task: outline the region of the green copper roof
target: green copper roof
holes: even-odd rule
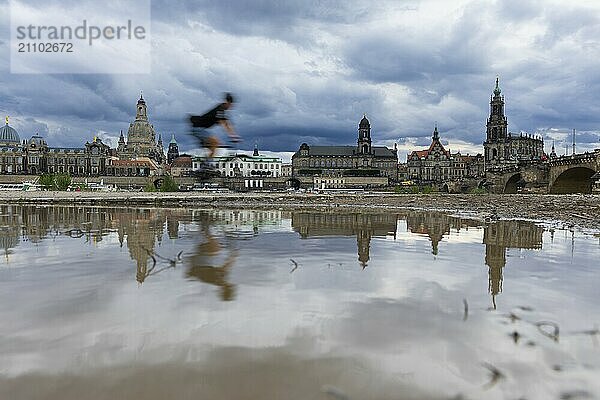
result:
[[[494,90],[494,94],[496,95],[500,95],[501,94],[501,90],[499,86],[499,78],[497,77],[496,81],[496,85]]]

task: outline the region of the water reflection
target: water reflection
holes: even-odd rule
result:
[[[598,239],[569,231],[547,231],[534,223],[519,221],[479,222],[455,216],[427,212],[359,213],[253,210],[67,207],[27,207],[0,204],[0,241],[4,254],[0,261],[0,398],[88,398],[165,397],[248,398],[406,398],[559,398],[576,392],[597,394],[598,349],[588,337],[595,334],[593,317],[600,312],[596,303]],[[560,340],[552,340],[539,331],[551,322],[560,327]],[[489,387],[490,369],[481,365],[496,367],[504,378]],[[468,316],[463,312],[463,300],[468,300]]]
[[[370,258],[370,245],[372,237],[376,236],[383,237],[390,235],[396,238],[396,233],[398,216],[392,213],[386,214],[367,214],[357,213],[351,214],[304,212],[292,212],[291,220],[293,229],[303,238],[331,236],[356,236],[358,252],[358,260],[363,270],[366,267]]]
[[[84,237],[85,242],[98,243],[107,235],[116,231],[120,247],[126,246],[136,267],[135,280],[141,284],[151,276],[166,269],[156,267],[157,257],[155,250],[165,238],[176,241],[180,236],[180,231],[194,230],[195,246],[185,251],[186,277],[220,287],[220,299],[227,301],[235,299],[235,286],[227,280],[238,254],[233,245],[234,240],[249,239],[257,235],[260,227],[276,226],[286,219],[290,219],[292,228],[301,238],[356,237],[357,261],[363,270],[369,264],[372,239],[388,237],[396,241],[399,221],[405,221],[409,233],[429,238],[432,255],[439,255],[439,244],[453,232],[483,227],[484,260],[489,276],[488,289],[495,309],[497,296],[502,291],[507,249],[541,250],[544,229],[530,221],[498,221],[486,224],[476,221],[434,212],[375,213],[297,212],[237,210],[195,210],[146,208],[44,207],[0,205],[0,245],[4,251],[5,262],[9,264],[11,251],[21,242],[39,242],[61,234],[74,238]]]
[[[228,281],[228,277],[231,269],[237,257],[237,251],[218,238],[210,231],[214,222],[209,212],[202,212],[197,214],[195,221],[199,224],[203,238],[195,245],[191,256],[187,258],[187,266],[186,276],[209,284],[214,285],[220,288],[220,298],[224,301],[230,301],[235,299],[235,286]]]
[[[415,234],[427,236],[431,242],[432,252],[433,255],[438,255],[439,249],[439,244],[442,239],[450,234],[451,230],[458,232],[462,229],[468,230],[469,227],[476,227],[482,225],[479,222],[472,220],[451,216],[446,214],[426,212],[407,212],[406,217],[407,225],[410,231]]]
[[[502,292],[503,278],[503,270],[506,264],[506,257],[507,249],[519,249],[538,250],[542,248],[542,242],[544,229],[530,222],[520,221],[500,221],[490,224],[484,228],[485,262],[489,269],[489,283],[488,288],[493,300],[493,307],[496,308],[496,295]]]

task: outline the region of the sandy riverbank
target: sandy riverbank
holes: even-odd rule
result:
[[[437,210],[452,213],[467,213],[476,218],[489,219],[519,218],[546,221],[559,221],[562,225],[600,230],[600,195],[451,195],[445,194],[411,195],[386,193],[332,194],[290,193],[211,193],[191,192],[169,193],[117,192],[90,193],[84,192],[0,192],[0,203],[47,205],[60,204],[147,206],[202,206],[236,208],[252,208],[317,209],[338,207],[347,211],[369,211],[403,209],[416,209]]]

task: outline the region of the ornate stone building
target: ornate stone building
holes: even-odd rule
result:
[[[141,95],[137,105],[135,120],[130,124],[126,142],[122,132],[120,136],[117,149],[112,149],[99,138],[95,136],[92,142],[86,142],[83,147],[50,147],[42,136],[34,135],[28,140],[21,141],[19,134],[10,124],[7,116],[5,126],[0,128],[0,174],[21,174],[40,175],[46,173],[64,173],[73,176],[97,176],[101,175],[134,176],[160,175],[164,172],[163,167],[166,159],[161,138],[156,141],[156,135],[153,126],[148,122],[146,102]]]
[[[147,106],[142,94],[137,102],[135,119],[130,125],[127,134],[127,142],[121,131],[117,151],[118,157],[122,160],[133,160],[139,157],[147,157],[162,165],[166,160],[161,135],[156,141],[156,134],[153,125],[149,122],[147,114]]]
[[[371,128],[369,120],[364,115],[359,124],[357,146],[310,146],[306,143],[302,144],[299,149],[292,157],[292,176],[325,176],[332,177],[355,176],[385,176],[392,180],[397,181],[397,150],[381,146],[373,146],[371,138]]]
[[[422,150],[414,151],[407,156],[407,178],[421,182],[425,182],[440,183],[468,178],[476,178],[484,176],[484,171],[483,156],[480,154],[474,156],[466,155],[461,155],[460,152],[453,154],[443,146],[440,140],[437,125],[433,132],[432,141],[428,149]]]
[[[486,126],[486,139],[484,143],[486,169],[491,169],[539,162],[545,159],[543,139],[522,133],[518,135],[514,135],[507,130],[507,118],[505,114],[505,100],[501,92],[499,85],[499,80],[497,77],[496,85],[490,100],[490,114]]]
[[[6,116],[6,125],[0,128],[0,173],[5,174],[19,174],[23,173],[23,157],[25,156],[18,132],[13,128],[9,126],[9,118]]]
[[[111,149],[98,138],[94,138],[92,143],[87,142],[83,148],[49,147],[43,137],[35,135],[28,140],[20,141],[18,132],[13,128],[9,126],[7,116],[5,126],[0,129],[0,174],[26,174],[37,175],[45,173],[67,173],[73,176],[91,176],[104,175],[112,153]]]

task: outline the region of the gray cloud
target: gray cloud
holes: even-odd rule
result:
[[[44,125],[50,145],[80,145],[99,131],[113,137],[128,127],[141,89],[148,102],[151,121],[164,138],[175,132],[184,150],[196,147],[186,136],[186,114],[203,112],[219,101],[223,91],[233,91],[240,100],[232,114],[237,127],[245,140],[244,149],[259,141],[264,150],[293,151],[304,141],[314,144],[354,143],[358,121],[365,111],[373,123],[373,140],[388,143],[412,138],[419,146],[428,144],[434,122],[438,122],[442,137],[454,149],[453,141],[482,145],[490,95],[496,74],[500,74],[511,131],[545,132],[575,128],[589,133],[581,137],[581,143],[597,144],[600,109],[595,95],[600,92],[600,74],[596,64],[600,54],[599,7],[535,1],[514,1],[489,4],[466,1],[454,4],[431,1],[384,2],[373,5],[359,0],[350,2],[320,1],[299,4],[265,0],[249,5],[245,2],[181,2],[176,5],[161,0],[153,2],[153,58],[151,75],[10,75],[8,56],[0,59],[0,110],[22,122],[18,127],[23,138],[42,127],[24,123],[29,120]],[[0,52],[8,54],[8,28],[1,30]]]

